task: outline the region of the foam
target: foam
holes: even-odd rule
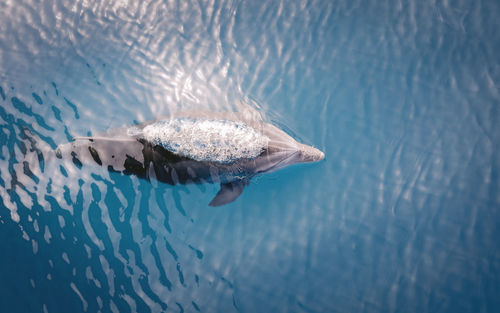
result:
[[[229,120],[208,119],[200,118],[174,118],[172,119],[162,120],[146,126],[142,129],[142,137],[151,142],[162,146],[172,152],[199,161],[207,161],[224,163],[228,163],[236,161],[240,159],[249,159],[257,157],[263,150],[267,148],[269,138],[259,132],[254,128],[242,122]],[[134,128],[130,133],[137,133],[138,129]]]

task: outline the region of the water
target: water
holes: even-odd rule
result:
[[[142,134],[148,141],[158,144],[179,155],[185,156],[198,161],[210,161],[222,163],[230,163],[242,159],[249,159],[258,157],[268,145],[270,139],[246,123],[229,120],[198,118],[172,118],[174,119],[162,120],[146,126],[142,129]]]
[[[500,212],[499,155],[500,7],[499,1],[268,1],[180,2],[88,1],[41,1],[2,1],[0,5],[0,245],[0,307],[7,312],[357,312],[500,312]],[[183,110],[235,110],[239,101],[253,101],[272,122],[325,152],[326,160],[319,164],[294,166],[253,180],[234,204],[215,208],[206,206],[219,187],[210,185],[172,187],[97,169],[78,168],[47,160],[43,174],[39,168],[37,150],[43,152],[76,137],[132,125]]]

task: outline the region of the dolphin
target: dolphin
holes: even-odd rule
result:
[[[92,164],[105,167],[110,171],[136,176],[147,180],[155,179],[166,184],[219,183],[221,188],[208,205],[213,206],[221,206],[232,202],[240,196],[244,188],[254,176],[275,171],[296,163],[318,162],[324,159],[324,153],[313,147],[298,142],[282,130],[272,124],[259,119],[252,119],[247,116],[227,113],[191,113],[176,114],[133,126],[118,128],[99,135],[84,137],[74,137],[73,141],[59,146],[56,151],[57,158],[69,158],[79,167]]]

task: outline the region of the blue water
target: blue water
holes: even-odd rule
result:
[[[26,0],[0,2],[0,312],[500,312],[500,31],[500,2],[495,0],[429,1],[183,1],[99,1]],[[265,118],[326,153],[326,160],[318,164],[298,165],[254,179],[235,203],[213,209],[207,205],[219,188],[215,185],[172,186],[108,172],[98,168],[77,168],[57,160],[45,160],[43,173],[37,157],[71,139],[149,120],[181,110],[231,110],[241,100],[256,102]]]

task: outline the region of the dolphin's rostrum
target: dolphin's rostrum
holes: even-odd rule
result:
[[[199,113],[195,114],[179,114],[130,127],[117,129],[102,135],[89,137],[76,137],[73,142],[58,146],[57,157],[71,157],[76,165],[95,164],[106,167],[111,171],[116,171],[146,179],[153,179],[170,184],[209,183],[220,183],[221,188],[209,205],[218,206],[232,202],[240,195],[251,178],[259,174],[272,172],[295,163],[315,162],[324,159],[324,153],[317,149],[300,143],[272,124],[254,120],[233,114]]]

